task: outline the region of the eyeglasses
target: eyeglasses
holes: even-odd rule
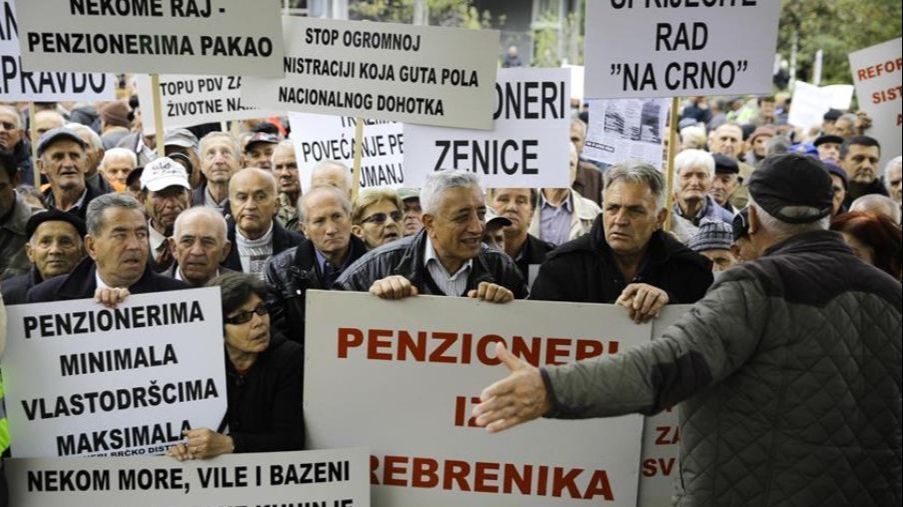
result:
[[[261,303],[250,311],[244,311],[237,313],[230,317],[225,318],[224,322],[228,324],[239,325],[249,322],[252,318],[253,314],[256,314],[261,317],[268,314],[268,309],[264,303]]]
[[[369,216],[360,222],[365,223],[371,222],[378,225],[381,225],[385,223],[390,216],[394,222],[399,222],[403,216],[400,211],[394,211],[390,213],[379,212]]]

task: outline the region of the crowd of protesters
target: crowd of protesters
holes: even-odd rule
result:
[[[495,303],[521,299],[619,304],[638,324],[655,318],[666,304],[694,304],[742,265],[773,254],[749,237],[783,215],[771,202],[759,202],[766,186],[786,204],[809,189],[791,186],[831,182],[826,215],[798,219],[824,225],[824,246],[845,254],[814,269],[826,278],[855,273],[895,289],[898,325],[903,248],[901,244],[901,154],[887,152],[868,134],[869,117],[854,112],[828,111],[821,128],[806,132],[787,124],[787,105],[771,97],[718,99],[697,97],[683,101],[671,196],[664,175],[650,164],[631,160],[609,167],[583,156],[588,120],[586,111],[574,110],[570,134],[569,188],[483,188],[475,174],[457,171],[434,172],[421,189],[367,189],[354,193],[351,170],[341,162],[326,159],[311,167],[310,187],[302,188],[289,125],[281,118],[244,122],[227,132],[211,125],[166,130],[160,151],[153,136],[142,135],[140,106],[135,99],[95,104],[35,103],[34,119],[39,136],[32,147],[26,104],[0,104],[0,285],[5,305],[89,297],[112,306],[130,295],[211,285],[221,287],[229,393],[228,432],[223,428],[193,428],[169,453],[178,459],[209,458],[223,453],[289,450],[302,448],[301,390],[305,319],[305,294],[310,289],[363,291],[388,300],[427,295],[472,297]],[[802,163],[820,173],[787,178],[779,169]],[[724,321],[714,332],[732,333],[733,316],[716,314],[711,307],[705,317]],[[660,409],[683,397],[673,392],[639,409]],[[900,471],[899,403],[897,399],[896,474]],[[708,361],[710,351],[703,346],[701,356],[686,361]],[[758,190],[749,184],[767,178]],[[818,306],[815,295],[804,304]]]

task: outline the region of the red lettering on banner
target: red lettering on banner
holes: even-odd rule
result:
[[[455,399],[455,405],[454,426],[463,427],[482,428],[476,424],[476,418],[474,417],[466,418],[466,414],[472,411],[467,409],[467,397],[463,396],[457,396]],[[473,405],[479,404],[481,401],[479,396],[470,397],[470,403]]]
[[[903,69],[903,58],[898,58],[895,60],[889,60],[885,62],[856,70],[859,81],[863,81],[879,77],[879,76],[889,74]]]
[[[482,461],[442,460],[427,457],[383,456],[383,473],[379,474],[380,458],[371,455],[371,484],[418,488],[436,488],[468,492],[518,494],[526,496],[548,496],[558,498],[591,499],[602,498],[612,502],[614,498],[607,472],[603,470],[595,470],[590,474],[584,468],[568,468],[557,466],[487,462]]]
[[[655,445],[673,445],[678,444],[680,440],[679,431],[679,427],[664,426],[660,426],[655,428],[658,434],[658,436],[655,441]]]
[[[660,474],[664,476],[669,476],[673,470],[677,460],[673,457],[669,458],[650,458],[643,461],[642,466],[643,470],[642,473],[644,477],[652,477]]]
[[[478,335],[440,331],[337,328],[337,358],[347,359],[352,352],[361,351],[368,360],[422,362],[445,364],[465,364],[478,363],[489,366],[499,365],[500,361],[495,355],[495,343],[503,343],[516,356],[535,366],[564,363],[595,357],[606,353],[617,354],[620,342],[614,340],[604,341],[596,339],[560,337],[529,337],[515,336],[505,337],[495,334]]]

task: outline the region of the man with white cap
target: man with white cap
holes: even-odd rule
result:
[[[152,161],[144,167],[140,180],[144,199],[145,213],[148,218],[148,236],[153,268],[158,272],[165,270],[172,264],[173,258],[167,238],[172,235],[175,222],[179,214],[190,206],[190,184],[184,167],[168,157],[162,157]]]

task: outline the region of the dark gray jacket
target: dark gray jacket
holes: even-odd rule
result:
[[[658,340],[618,355],[542,370],[554,406],[549,416],[567,418],[619,415],[634,412],[651,414],[680,402],[680,481],[684,491],[679,506],[899,506],[901,501],[901,334],[901,284],[881,271],[858,260],[836,232],[820,231],[797,235],[771,248],[762,259],[729,269],[699,302]]]
[[[424,256],[426,241],[426,231],[422,230],[415,235],[404,238],[382,246],[369,252],[347,268],[337,280],[335,289],[366,292],[374,282],[391,275],[401,275],[408,279],[417,289],[419,294],[433,294],[426,286]],[[488,282],[500,285],[512,291],[516,299],[524,299],[527,294],[527,288],[516,265],[506,254],[483,246],[479,255],[473,259],[473,267],[468,277],[466,291],[476,289],[480,282]]]

